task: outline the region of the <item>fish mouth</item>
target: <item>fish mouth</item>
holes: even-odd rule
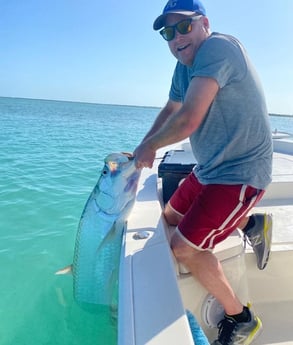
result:
[[[115,173],[115,172],[120,170],[121,166],[122,166],[134,160],[134,158],[132,154],[127,152],[122,152],[120,153],[114,153],[107,156],[105,160],[105,165],[111,173]],[[107,172],[106,169],[104,169],[104,176]]]
[[[134,157],[132,153],[128,152],[121,152],[122,154],[126,156],[129,160],[130,161],[134,159]]]

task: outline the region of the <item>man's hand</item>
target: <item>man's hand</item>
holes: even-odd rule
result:
[[[143,142],[135,149],[135,150],[133,154],[135,160],[135,164],[138,169],[146,167],[151,168],[152,168],[156,153],[156,150],[152,149],[147,140]]]

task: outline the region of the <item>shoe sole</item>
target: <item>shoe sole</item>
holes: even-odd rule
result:
[[[272,217],[270,214],[266,214],[264,218],[264,232],[265,245],[267,249],[268,247],[267,252],[265,258],[262,260],[261,265],[257,265],[260,270],[263,270],[266,266],[269,260],[271,250],[272,234]]]
[[[257,324],[255,328],[250,334],[246,340],[243,344],[244,345],[249,345],[253,343],[259,336],[262,332],[263,328],[261,320],[256,316],[255,317],[256,321],[257,319]]]

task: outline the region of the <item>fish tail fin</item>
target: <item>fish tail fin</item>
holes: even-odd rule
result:
[[[55,275],[59,275],[72,274],[72,264],[70,265],[65,267],[61,269],[56,272],[55,271]]]

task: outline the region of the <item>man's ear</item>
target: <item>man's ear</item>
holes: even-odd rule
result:
[[[207,17],[203,17],[203,30],[208,33],[210,32],[210,26],[209,21]]]

